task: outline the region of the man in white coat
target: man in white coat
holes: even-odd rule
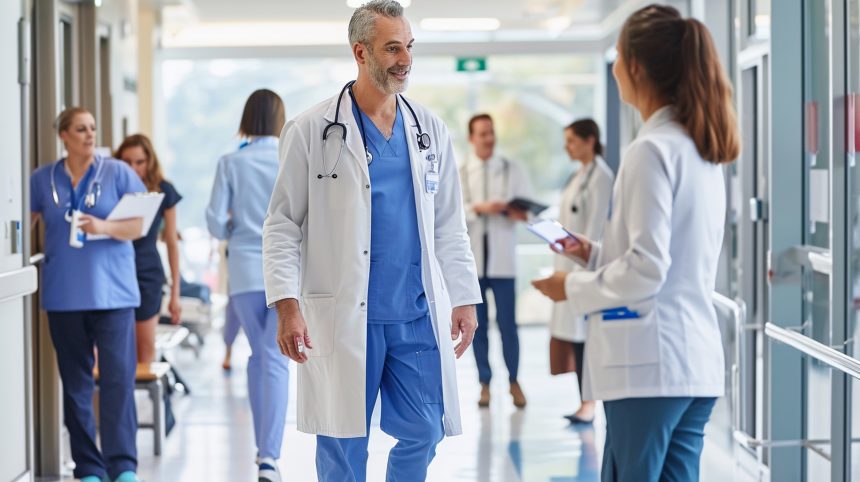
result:
[[[496,139],[493,121],[489,114],[476,114],[468,121],[469,141],[474,151],[460,171],[462,182],[468,231],[479,274],[479,281],[484,301],[478,308],[478,327],[473,346],[481,389],[478,405],[484,408],[490,406],[490,385],[492,371],[489,360],[489,339],[488,335],[489,317],[486,301],[486,293],[492,290],[495,306],[496,318],[502,342],[503,356],[508,373],[509,390],[515,407],[522,408],[526,405],[526,398],[518,382],[518,373],[520,349],[516,315],[516,224],[527,220],[527,212],[510,206],[509,202],[517,198],[526,199],[531,198],[531,189],[527,174],[518,162],[507,158],[496,152]]]
[[[264,226],[263,253],[267,300],[279,313],[278,341],[282,352],[298,363],[298,429],[317,436],[316,467],[320,481],[365,481],[368,428],[376,397],[382,395],[381,429],[399,441],[389,454],[387,480],[423,480],[442,436],[461,434],[455,363],[471,343],[477,324],[474,305],[481,301],[475,265],[467,236],[456,162],[447,129],[438,117],[399,94],[406,89],[412,61],[412,34],[401,5],[392,0],[374,0],[355,10],[349,26],[349,38],[358,67],[358,79],[345,85],[340,94],[297,116],[286,125],[280,139],[280,169]]]

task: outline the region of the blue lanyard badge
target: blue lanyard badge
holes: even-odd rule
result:
[[[630,310],[626,307],[619,307],[605,310],[601,311],[603,321],[615,321],[633,319],[637,319],[641,316],[638,312],[634,310]]]

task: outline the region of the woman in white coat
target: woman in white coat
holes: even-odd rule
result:
[[[589,316],[585,358],[584,397],[603,400],[607,421],[602,481],[697,480],[705,427],[717,398],[724,394],[724,369],[720,333],[711,299],[722,241],[726,205],[722,164],[735,160],[740,148],[730,84],[722,68],[706,27],[695,19],[683,19],[673,7],[651,5],[636,12],[625,22],[617,45],[618,55],[613,71],[623,100],[638,109],[645,123],[622,159],[602,244],[593,243],[583,236],[562,240],[565,253],[587,265],[588,269],[536,282],[542,291],[555,300],[567,299],[572,311]]]
[[[582,233],[587,239],[600,240],[607,219],[614,175],[602,157],[603,147],[600,142],[600,129],[593,119],[579,119],[564,129],[565,148],[571,160],[581,162],[581,167],[570,179],[563,192],[560,205],[559,222],[570,232]],[[566,301],[560,301],[554,304],[550,326],[550,368],[553,375],[575,371],[581,393],[583,357],[587,331],[585,317],[572,313]],[[595,401],[583,399],[576,413],[564,416],[573,424],[589,424],[593,422]],[[554,261],[554,272],[566,274],[581,268],[565,255],[557,254]]]

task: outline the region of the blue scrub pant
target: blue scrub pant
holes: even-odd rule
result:
[[[229,301],[225,311],[225,322],[222,333],[225,346],[230,347],[233,345],[241,327],[239,320],[235,313],[232,301]]]
[[[496,315],[502,342],[504,360],[509,374],[509,382],[517,382],[520,349],[519,348],[519,339],[515,316],[516,311],[515,278],[479,278],[479,282],[484,303],[477,306],[478,327],[473,342],[473,349],[478,369],[480,383],[489,384],[492,376],[492,372],[489,362],[489,352],[488,329],[489,322],[487,300],[487,291],[492,289],[496,306]]]
[[[137,463],[136,435],[137,419],[134,392],[136,365],[135,326],[134,308],[126,309],[48,313],[49,328],[57,356],[57,362],[63,389],[64,421],[70,436],[72,456],[75,463],[74,476],[79,479],[85,476],[110,477],[111,481],[126,471],[136,471]],[[96,443],[95,422],[93,403],[95,384],[93,375],[94,359],[94,347],[98,347],[99,379],[101,453]]]
[[[715,404],[716,398],[669,397],[663,398],[635,398],[604,402],[607,424],[607,432],[603,460],[601,480],[605,482],[691,482],[699,480],[700,457],[704,444],[704,428]]]
[[[267,308],[265,294],[262,290],[231,295],[230,300],[234,314],[244,329],[252,350],[247,366],[248,392],[254,426],[255,440],[259,457],[270,457],[276,459],[280,458],[289,390],[289,359],[281,353],[277,345],[277,314],[275,310]]]
[[[366,419],[368,430],[377,394],[381,392],[381,427],[384,432],[397,439],[397,443],[389,453],[386,482],[413,482],[425,480],[428,467],[435,455],[435,448],[444,436],[442,421],[443,414],[441,361],[431,320],[429,316],[411,322],[392,324],[367,324]],[[320,482],[366,482],[368,436],[355,438],[337,438],[317,436],[316,468]]]

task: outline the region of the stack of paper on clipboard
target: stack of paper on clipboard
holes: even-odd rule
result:
[[[130,193],[123,196],[105,220],[114,221],[136,218],[143,218],[143,224],[141,236],[145,236],[148,233],[164,197],[164,193],[153,192],[151,193]],[[108,235],[99,235],[87,234],[87,241],[110,239]]]

